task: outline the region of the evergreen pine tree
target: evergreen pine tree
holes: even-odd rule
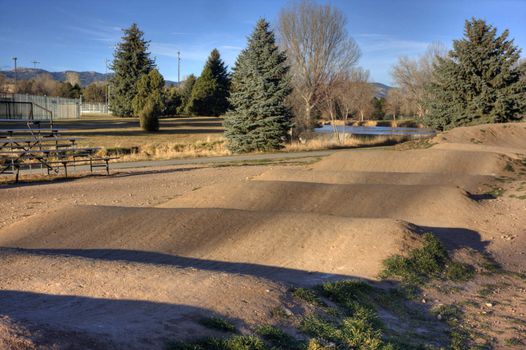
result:
[[[214,49],[211,53],[200,77],[198,78],[193,87],[188,109],[192,114],[199,115],[211,115],[218,116],[224,114],[228,108],[228,101],[230,80],[224,63],[221,59],[218,50]]]
[[[181,103],[179,108],[178,109],[178,114],[190,113],[189,108],[190,110],[190,101],[192,93],[192,91],[196,81],[196,77],[192,74],[190,74],[183,83],[181,87],[180,88]]]
[[[132,101],[136,94],[137,90],[137,83],[140,77],[144,74],[148,74],[155,66],[154,62],[150,57],[148,50],[149,42],[143,39],[144,34],[135,23],[129,28],[124,30],[124,34],[114,53],[114,59],[111,67],[114,73],[110,81],[111,85],[110,104],[110,108],[115,115],[127,117],[132,116],[133,112]]]
[[[233,70],[231,95],[229,100],[232,107],[225,117],[225,136],[228,140],[228,148],[235,152],[248,152],[258,150],[270,150],[282,148],[287,136],[287,132],[290,127],[290,116],[285,100],[291,91],[285,54],[279,50],[275,42],[275,38],[267,21],[260,19],[248,41],[248,47],[240,53]]]
[[[477,19],[465,22],[465,38],[453,41],[453,48],[445,58],[439,58],[433,73],[433,80],[427,88],[428,95],[426,121],[429,126],[442,130],[464,125],[473,125],[477,124],[507,122],[517,118],[520,113],[524,111],[526,104],[525,92],[526,88],[526,83],[520,79],[520,68],[517,64],[519,57],[520,51],[508,37],[509,33],[506,29],[501,35],[497,36],[497,30],[483,20]]]
[[[166,87],[164,91],[165,101],[164,103],[165,105],[164,115],[174,116],[177,115],[178,111],[181,106],[181,98],[180,91],[175,85],[170,87]]]
[[[165,99],[164,94],[164,88],[165,82],[162,76],[157,69],[153,69],[147,74],[143,74],[137,83],[137,92],[132,101],[133,110],[134,114],[140,116],[140,124],[143,129],[147,131],[157,131],[159,128],[158,118],[162,113],[164,109],[164,103]]]

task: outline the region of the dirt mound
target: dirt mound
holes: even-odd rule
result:
[[[32,217],[0,231],[0,246],[33,249],[54,254],[65,254],[112,261],[118,260],[231,272],[268,277],[285,281],[306,281],[320,277],[314,273],[307,279],[305,271],[352,276],[375,277],[379,271],[383,259],[404,249],[414,238],[406,224],[387,219],[367,220],[316,214],[268,212],[216,209],[174,209],[85,206],[64,209]],[[251,198],[252,191],[246,197]]]
[[[191,192],[162,204],[161,207],[184,208],[194,207],[203,208],[224,208],[262,211],[316,213],[361,218],[388,218],[405,220],[417,224],[458,224],[480,209],[478,204],[467,197],[466,193],[458,188],[437,186],[359,184],[339,185],[301,182],[276,181],[246,181],[240,183],[213,185]]]
[[[476,192],[485,187],[484,185],[494,182],[494,176],[483,175],[443,174],[439,175],[431,173],[411,173],[397,172],[393,173],[377,172],[367,172],[327,171],[310,169],[276,168],[267,171],[254,179],[260,181],[286,181],[309,182],[332,184],[373,184],[396,185],[430,185],[435,186],[439,185],[454,186],[458,186],[471,192]]]
[[[448,148],[453,146],[446,144],[455,144],[458,149],[467,149],[480,150],[485,149],[489,151],[508,153],[526,153],[526,123],[489,124],[465,127],[459,127],[439,134],[431,141],[440,145],[433,148]]]
[[[13,322],[20,321],[30,332],[32,340],[37,344],[48,343],[50,349],[125,349],[164,348],[167,340],[187,338],[197,334],[207,334],[207,330],[198,323],[201,318],[216,315],[232,320],[239,329],[246,329],[247,325],[251,325],[269,322],[269,316],[261,310],[271,310],[279,306],[287,287],[259,277],[173,266],[82,258],[69,255],[2,249],[0,256],[4,262],[0,282],[3,287],[0,293],[0,311],[12,321],[6,324],[7,331],[3,332],[0,318],[0,346],[2,337],[8,345],[21,337],[13,333]]]
[[[381,151],[351,151],[339,152],[317,163],[312,167],[316,170],[327,171],[348,171],[371,172],[436,173],[438,177],[444,174],[485,175],[495,175],[503,172],[508,160],[507,156],[485,152],[462,151],[434,149],[419,149],[407,151],[391,151],[387,150]]]

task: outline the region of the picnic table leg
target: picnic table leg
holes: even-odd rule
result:
[[[110,175],[109,170],[109,159],[105,159],[106,167],[107,176],[108,175]]]
[[[63,162],[63,164],[65,172],[65,178],[69,177],[68,176],[67,171],[67,162]]]

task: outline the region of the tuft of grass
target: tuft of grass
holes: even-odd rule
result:
[[[208,318],[203,318],[199,320],[200,324],[207,328],[224,332],[236,332],[236,328],[234,324],[227,320],[219,317],[206,317]]]
[[[489,295],[494,293],[500,287],[496,284],[485,284],[478,292],[479,295],[483,297],[487,297]]]
[[[403,281],[412,284],[422,284],[432,278],[436,278],[440,277],[449,258],[447,253],[438,239],[430,233],[423,234],[423,245],[421,248],[412,250],[407,257],[399,255],[395,255],[388,258],[384,261],[384,269],[380,276],[385,278],[394,277],[400,278]]]
[[[384,269],[381,274],[381,277],[386,278],[396,277],[406,284],[415,285],[421,285],[434,278],[443,278],[455,281],[465,281],[471,279],[474,274],[474,270],[472,266],[452,261],[447,252],[438,239],[432,233],[427,233],[423,235],[423,247],[412,250],[407,257],[399,255],[392,256],[383,261]]]
[[[300,330],[305,333],[315,338],[318,342],[327,343],[334,343],[338,349],[388,350],[393,348],[392,344],[385,342],[383,338],[376,313],[372,310],[368,308],[356,308],[353,315],[342,319],[341,322],[335,323],[331,322],[316,315],[307,316],[300,324]]]
[[[432,311],[444,322],[450,327],[450,349],[457,350],[472,349],[473,335],[462,326],[463,311],[459,306],[453,304],[449,305],[440,305]]]
[[[234,350],[265,350],[265,346],[262,340],[257,337],[253,336],[235,336],[224,340],[219,341],[220,346],[222,346],[217,349]]]
[[[479,265],[484,271],[486,273],[496,273],[501,272],[503,271],[502,267],[490,254],[486,253],[482,253],[482,261]]]
[[[304,318],[300,324],[300,330],[318,341],[314,344],[309,343],[309,347],[316,349],[322,349],[329,344],[334,343],[332,348],[341,349],[393,349],[392,344],[385,340],[383,332],[383,325],[377,314],[377,306],[392,297],[385,292],[377,289],[362,281],[350,280],[344,280],[333,282],[328,282],[314,288],[318,295],[325,297],[337,305],[343,313],[325,312],[324,316],[317,314],[312,314]]]
[[[326,320],[317,315],[313,314],[305,317],[300,323],[299,328],[302,332],[308,335],[313,336],[317,338],[332,341],[338,338],[339,331],[338,331],[337,327]]]
[[[330,282],[326,283],[318,287],[322,295],[334,302],[344,307],[347,311],[352,313],[355,309],[364,305],[371,307],[370,295],[373,291],[373,287],[361,281],[349,280],[342,280],[344,281]]]
[[[303,300],[313,305],[324,306],[326,305],[317,294],[314,290],[306,288],[294,288],[292,291],[292,295],[296,298]]]
[[[497,198],[501,196],[505,193],[505,190],[503,188],[499,187],[496,187],[492,189],[492,190],[485,193],[484,194],[484,195],[488,195],[494,198]]]
[[[255,332],[259,335],[267,342],[271,345],[273,349],[293,350],[297,349],[298,350],[305,348],[304,343],[297,340],[280,329],[269,325],[258,327]]]
[[[283,307],[275,307],[277,308],[273,308],[270,312],[271,317],[279,319],[285,319],[289,318],[289,316]]]
[[[454,281],[467,281],[473,278],[475,273],[475,269],[471,265],[459,262],[451,261],[447,266],[445,271],[445,275],[447,279]]]
[[[232,336],[225,339],[211,338],[207,338],[190,343],[180,342],[171,342],[166,345],[166,350],[267,350],[262,340],[254,336]]]

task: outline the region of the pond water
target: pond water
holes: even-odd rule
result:
[[[341,133],[345,132],[350,134],[359,135],[385,135],[404,136],[408,136],[431,137],[436,135],[436,133],[433,129],[429,128],[396,127],[376,126],[371,127],[363,126],[336,126],[337,131]],[[320,133],[331,133],[334,131],[332,125],[326,125],[315,129],[315,132]]]

